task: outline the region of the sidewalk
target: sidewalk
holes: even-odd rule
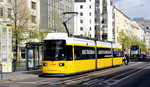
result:
[[[20,71],[21,72],[3,73],[3,79],[1,80],[1,78],[0,78],[0,83],[1,81],[5,81],[8,80],[8,81],[21,80],[21,79],[34,78],[34,77],[38,77],[38,75],[40,75],[41,74],[41,70],[32,70],[32,71]],[[0,77],[1,77],[1,76]]]

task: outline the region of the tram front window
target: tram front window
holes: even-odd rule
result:
[[[66,56],[65,45],[65,41],[63,40],[45,40],[44,43],[44,60],[53,61],[55,61],[66,60]]]

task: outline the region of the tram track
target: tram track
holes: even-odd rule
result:
[[[29,79],[22,80],[18,81],[12,81],[8,84],[24,85],[23,87],[97,87],[95,86],[101,87],[113,85],[113,83],[116,83],[120,81],[120,79],[121,79],[141,70],[145,68],[146,66],[150,65],[150,64],[143,62],[131,62],[130,64],[126,66],[116,67],[105,69],[100,70],[87,73],[71,76],[63,77],[52,77],[54,78],[48,77],[40,77]],[[28,84],[28,86],[27,86],[24,84]]]
[[[144,68],[144,70],[146,66],[147,69],[147,65],[148,65],[150,64],[146,64],[145,66],[139,67],[135,69],[132,70],[131,68],[131,70],[129,69],[119,72],[110,74],[111,75],[96,77],[98,78],[91,79],[88,81],[82,82],[74,85],[66,86],[69,87],[77,87],[75,86],[80,87],[88,87],[86,86],[91,87],[97,87],[95,86],[101,87],[105,87],[106,86],[107,87],[112,85],[120,81],[120,79],[128,77],[130,75],[135,74],[133,73],[138,73],[140,71]],[[119,73],[121,74],[118,74]]]
[[[116,75],[117,74],[126,72],[127,73],[129,71],[131,72],[131,70],[126,68],[129,68],[129,67],[131,68],[131,67],[136,67],[143,64],[142,62],[135,63],[127,66],[122,66],[122,67],[115,67],[115,68],[112,68],[110,69],[110,68],[108,70],[99,70],[99,71],[94,71],[95,72],[85,73],[86,74],[76,75],[76,76],[68,77],[57,81],[54,81],[54,82],[43,81],[41,82],[41,86],[42,84],[49,84],[50,85],[51,84],[51,85],[71,85],[70,87],[71,87],[72,85],[81,84],[89,81],[93,81],[94,84],[95,82],[103,82],[106,81],[107,79],[112,80],[113,78],[116,78],[119,77],[118,75],[117,77],[113,77],[114,76],[114,74]],[[110,74],[110,76],[108,76],[109,78],[104,78],[105,76]],[[112,79],[109,79],[109,78],[113,77]],[[112,73],[114,73],[113,75],[111,75]],[[99,78],[101,78],[100,80]],[[126,69],[124,70],[124,69]],[[100,71],[102,71],[100,72]],[[118,71],[116,72],[116,71]],[[91,82],[90,83],[91,84]],[[121,76],[121,75],[120,75]],[[98,78],[98,79],[97,79]],[[102,79],[103,78],[103,79]],[[96,79],[96,80],[95,79]],[[94,81],[95,80],[95,81]]]

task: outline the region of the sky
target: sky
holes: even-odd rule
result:
[[[116,7],[119,9],[129,17],[131,18],[140,17],[144,17],[146,19],[150,19],[150,0],[112,0]]]

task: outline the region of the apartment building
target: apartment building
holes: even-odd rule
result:
[[[74,18],[74,35],[79,35],[88,37],[95,38],[95,25],[94,27],[95,23],[95,0],[75,0],[74,3],[74,12],[78,12],[78,16],[77,14]]]
[[[10,17],[9,19],[9,15],[13,14],[12,13],[12,9],[11,6],[8,5],[11,3],[10,0],[0,0],[0,25],[3,26],[8,26],[6,25],[11,26],[12,23]]]
[[[150,55],[150,19],[146,19],[139,17],[133,18],[134,22],[135,21],[142,26],[143,26],[143,28],[145,35],[146,44],[148,48],[149,52]]]
[[[115,32],[114,30],[115,34],[114,32],[115,39],[115,43],[118,43],[119,44],[118,40],[119,36],[119,32],[124,31],[125,34],[130,35],[131,35],[131,19],[122,12],[117,8],[114,9],[115,13]]]
[[[95,37],[102,40],[113,41],[114,41],[114,34],[113,32],[115,27],[114,26],[114,7],[111,1],[112,0],[96,0],[95,5],[95,9],[96,7],[95,12],[95,31],[96,29],[95,33],[96,31]]]
[[[1,32],[3,32],[2,34],[6,33],[5,37],[6,36],[8,36],[7,32],[8,28],[12,27],[11,28],[11,31],[9,28],[9,31],[14,32],[13,28],[12,28],[15,24],[15,20],[14,22],[15,17],[15,13],[17,14],[16,19],[17,19],[16,23],[18,23],[15,25],[20,26],[18,29],[22,28],[20,27],[25,27],[21,29],[27,29],[23,31],[29,30],[28,31],[28,33],[26,32],[22,32],[22,36],[23,34],[26,38],[26,36],[30,36],[31,35],[32,37],[33,32],[38,31],[39,25],[39,0],[0,0],[0,25],[4,31]],[[5,52],[10,55],[12,56],[8,58],[10,59],[9,60],[10,64],[6,63],[5,66],[10,66],[6,68],[5,68],[4,72],[7,71],[5,72],[10,72],[12,71],[12,67],[11,62],[12,64],[12,57],[13,59],[12,55],[13,55],[11,45],[12,46],[13,41],[12,40],[11,43],[8,43],[9,42],[11,41],[8,41],[7,42],[6,47],[7,45],[7,44],[11,44],[9,47],[10,48],[11,48],[11,49],[6,49],[8,50],[4,51],[2,48],[2,52]],[[24,49],[25,44],[23,44],[29,41],[31,42],[32,41],[36,41],[38,40],[33,37],[30,38],[33,38],[20,43],[19,46],[18,50],[20,51],[19,58],[21,58],[25,59],[25,47]],[[12,39],[12,35],[13,35],[14,34],[9,35],[9,39]],[[2,54],[1,58],[4,55],[6,58],[6,55]],[[4,41],[6,40],[2,40],[2,43],[6,42]],[[13,4],[17,3],[16,4],[16,5]],[[4,36],[3,34],[2,37]],[[4,45],[3,43],[2,45]],[[0,48],[1,50],[1,46]],[[15,10],[16,9],[18,10]],[[15,55],[14,56],[15,58]]]

